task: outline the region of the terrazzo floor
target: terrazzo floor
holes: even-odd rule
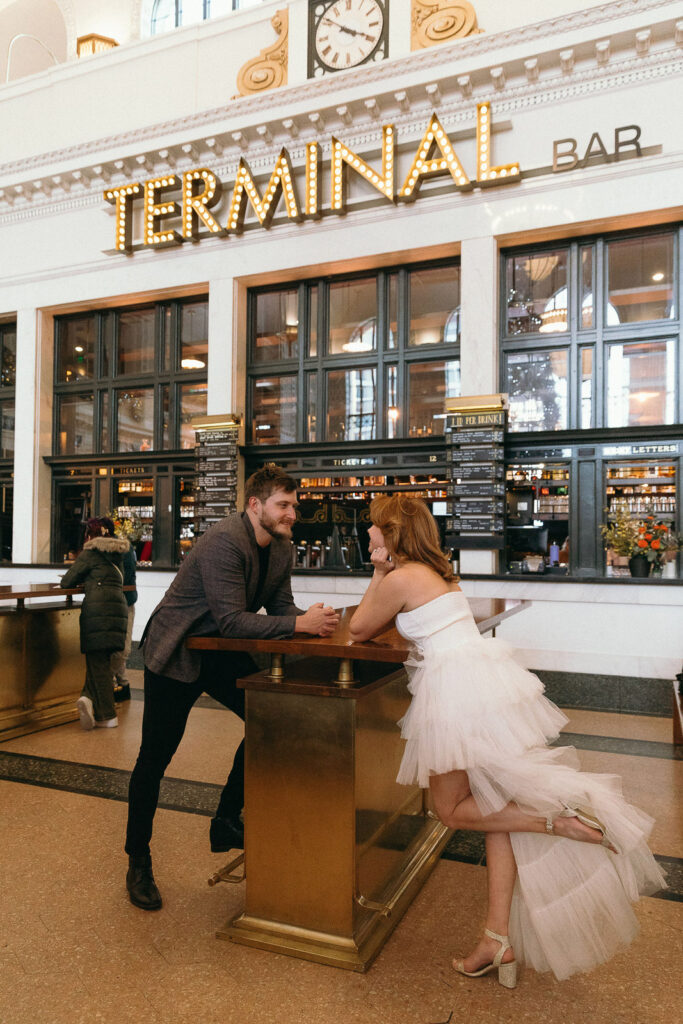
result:
[[[670,892],[643,900],[636,908],[642,931],[633,945],[593,972],[558,983],[550,976],[524,971],[516,991],[505,990],[491,977],[472,981],[456,976],[449,967],[451,957],[473,944],[484,914],[485,876],[482,839],[475,834],[455,833],[439,864],[367,974],[355,974],[216,940],[213,933],[242,908],[242,886],[207,887],[207,878],[228,858],[208,851],[208,822],[242,730],[235,717],[203,700],[191,713],[186,735],[170,767],[153,838],[155,873],[164,897],[164,909],[151,915],[131,907],[124,886],[126,859],[122,849],[127,778],[138,747],[143,703],[134,689],[133,699],[120,707],[120,728],[85,733],[74,723],[0,743],[0,1024],[319,1024],[487,1024],[491,1022],[669,1024],[683,1017],[680,970],[683,936],[683,836],[681,825],[683,761],[675,759],[669,719],[571,710],[567,729],[586,769],[621,773],[626,794],[656,817],[651,846],[669,874]],[[141,687],[141,673],[131,672],[132,687]]]

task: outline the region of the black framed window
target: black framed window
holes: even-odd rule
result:
[[[14,455],[15,401],[16,369],[16,322],[0,323],[0,459],[12,459]]]
[[[681,239],[683,228],[677,226],[593,237],[504,252],[502,257],[501,324],[502,387],[510,396],[509,429],[521,432],[576,430],[666,425],[683,421],[683,391],[681,383],[683,353],[680,312]]]
[[[53,454],[60,456],[166,451],[192,447],[195,442],[189,421],[195,416],[205,414],[207,406],[208,302],[204,296],[187,300],[175,300],[137,307],[101,311],[55,318],[55,402]]]
[[[248,440],[253,444],[361,441],[442,434],[447,400],[460,394],[460,261],[452,260],[351,275],[323,278],[250,291],[248,309]]]
[[[254,6],[264,0],[156,0],[152,11],[151,22],[151,34],[158,34],[182,26],[187,26],[211,19],[220,17],[235,10],[242,10]]]

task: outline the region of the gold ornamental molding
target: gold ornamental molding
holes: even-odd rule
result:
[[[237,76],[238,96],[252,96],[287,84],[288,54],[288,10],[284,9],[276,12],[271,19],[271,24],[278,35],[276,42],[272,45],[263,49],[260,54],[243,65]]]
[[[445,42],[482,32],[477,25],[476,13],[473,6],[465,0],[412,0],[411,23],[411,50],[426,48]]]

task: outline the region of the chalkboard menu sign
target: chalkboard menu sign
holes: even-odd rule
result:
[[[223,422],[210,426],[196,425],[195,464],[196,468],[195,515],[195,535],[200,537],[210,526],[237,511],[238,453],[239,425]]]
[[[459,400],[446,417],[445,437],[447,450],[448,495],[446,528],[448,544],[457,549],[502,549],[504,545],[505,516],[504,443],[506,416],[503,396],[481,396],[480,400],[472,399],[472,407],[467,407],[467,399]]]

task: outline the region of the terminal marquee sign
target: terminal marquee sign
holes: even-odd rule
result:
[[[345,214],[348,173],[353,171],[390,202],[414,202],[424,181],[439,176],[450,176],[454,189],[460,191],[518,183],[523,175],[518,162],[494,166],[492,154],[491,104],[477,104],[476,128],[476,172],[470,179],[436,113],[432,114],[403,183],[396,189],[396,130],[392,124],[381,128],[381,170],[374,168],[338,138],[331,138],[329,207],[323,212],[321,189],[321,146],[316,140],[305,144],[305,194],[302,202],[297,195],[291,158],[286,148],[281,149],[266,187],[262,194],[244,157],[239,161],[226,220],[220,224],[212,211],[219,203],[223,190],[221,181],[213,171],[204,167],[155,177],[142,182],[131,182],[105,190],[104,199],[115,206],[115,250],[129,254],[136,244],[157,248],[199,240],[201,236],[241,234],[249,205],[263,228],[269,227],[281,198],[289,220],[319,219],[323,213]],[[553,174],[585,165],[590,159],[607,160],[617,158],[625,151],[641,157],[640,128],[634,124],[615,129],[613,154],[609,153],[599,133],[594,132],[581,156],[576,139],[564,139],[553,141]],[[134,219],[142,204],[142,237],[134,244]]]

